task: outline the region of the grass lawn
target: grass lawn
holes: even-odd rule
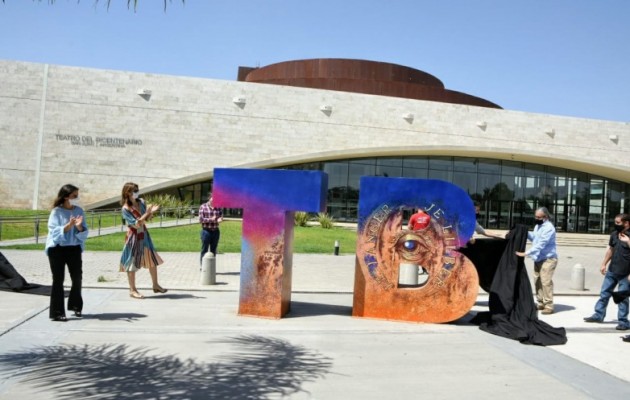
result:
[[[335,241],[339,241],[341,254],[351,254],[355,253],[357,231],[337,226],[331,229],[324,229],[319,226],[295,227],[294,229],[294,253],[333,254]],[[200,250],[200,228],[198,224],[163,228],[154,228],[149,231],[158,252],[194,252]],[[241,221],[227,221],[221,224],[221,236],[219,244],[219,252],[226,253],[237,253],[241,251],[241,232],[242,225]],[[121,251],[124,243],[125,232],[112,234],[91,238],[86,243],[86,251]],[[44,249],[44,243],[36,244],[8,246],[5,248],[20,249]]]
[[[16,210],[0,209],[0,240],[8,240],[34,237],[36,234],[40,235],[46,235],[48,231],[47,227],[50,210]],[[114,226],[120,226],[122,223],[121,212],[104,212],[96,213],[85,210],[85,221],[89,229],[98,229],[99,226],[103,228]]]
[[[47,223],[50,212],[49,210],[18,210],[0,209],[0,240],[8,240],[26,238],[32,238],[37,235],[40,236],[45,236],[48,231]],[[85,221],[90,230],[98,230],[99,228],[118,227],[122,226],[122,218],[120,210],[112,211],[84,211]],[[174,220],[176,218],[170,214],[156,216],[153,222],[161,220],[166,221]],[[188,221],[190,217],[180,218]]]

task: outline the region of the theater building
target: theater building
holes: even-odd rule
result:
[[[322,170],[329,174],[328,210],[337,220],[356,221],[360,176],[380,176],[443,179],[461,187],[482,204],[483,223],[490,228],[507,229],[514,223],[532,223],[535,207],[548,206],[559,231],[607,233],[617,212],[629,212],[630,123],[577,118],[506,110],[487,100],[446,88],[437,77],[409,67],[373,61],[337,59],[316,59],[283,62],[259,68],[239,67],[237,81],[231,81],[83,68],[0,60],[0,207],[48,209],[59,187],[67,182],[79,186],[85,208],[112,207],[117,203],[123,183],[130,181],[138,183],[143,193],[167,192],[199,204],[211,186],[214,167],[308,169]]]

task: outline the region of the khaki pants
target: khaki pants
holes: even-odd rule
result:
[[[554,306],[553,303],[553,283],[552,279],[557,263],[557,258],[550,258],[536,263],[534,263],[534,272],[536,296],[539,305],[543,306],[545,309],[553,311]]]

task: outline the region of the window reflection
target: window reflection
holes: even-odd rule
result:
[[[612,228],[614,216],[622,212],[630,212],[630,189],[628,184],[576,171],[536,164],[502,160],[467,157],[425,156],[405,156],[401,157],[378,157],[306,163],[282,167],[282,169],[321,170],[328,174],[327,212],[339,221],[356,221],[359,196],[359,181],[362,176],[373,176],[440,179],[454,183],[467,192],[473,200],[481,204],[480,222],[484,227],[494,229],[508,229],[515,224],[520,223],[532,226],[534,210],[543,205],[551,211],[557,231],[599,233],[608,233]],[[205,182],[169,190],[168,192],[197,204],[207,200],[202,198],[211,186],[211,182]]]

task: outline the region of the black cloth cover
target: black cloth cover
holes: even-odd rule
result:
[[[523,225],[516,225],[506,236],[506,246],[500,261],[489,292],[489,312],[481,312],[476,315],[471,322],[479,325],[480,329],[496,335],[520,341],[525,344],[546,345],[558,345],[567,343],[566,332],[564,328],[555,328],[544,322],[539,320],[530,281],[525,266],[524,258],[516,256],[515,251],[525,251],[527,236],[527,227]]]
[[[477,271],[479,278],[479,285],[484,291],[489,292],[493,279],[507,243],[508,240],[496,238],[479,238],[472,243],[468,243],[465,248],[458,249],[459,252],[467,257],[474,265]]]
[[[1,252],[0,254],[0,289],[9,289],[17,291],[36,288],[40,286],[31,284],[30,284],[18,273],[10,262],[6,258]]]
[[[630,297],[630,291],[626,290],[622,291],[612,292],[612,297],[615,304],[618,304],[627,298]]]

